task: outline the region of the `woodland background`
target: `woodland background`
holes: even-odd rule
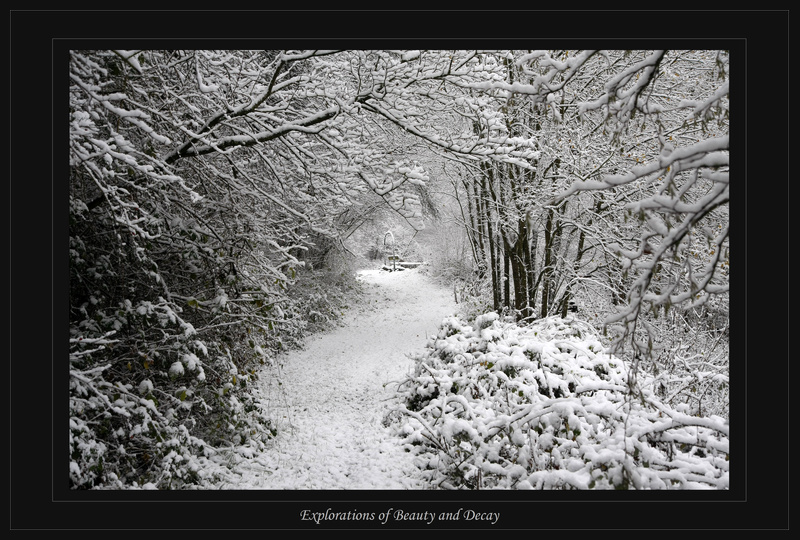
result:
[[[206,446],[235,445],[273,433],[269,413],[249,390],[264,365],[340,314],[354,285],[351,266],[361,258],[381,259],[389,236],[395,257],[425,261],[478,315],[491,311],[523,324],[574,309],[611,335],[609,346],[631,362],[627,391],[647,401],[637,381],[639,370],[655,378],[653,393],[681,416],[727,418],[729,310],[729,63],[727,51],[444,51],[74,50],[70,52],[70,475],[74,487],[142,485],[181,487],[199,481],[192,455],[207,455]],[[714,459],[728,461],[725,440]],[[685,436],[667,436],[668,443],[685,444]],[[722,422],[709,425],[727,436]],[[704,438],[699,453],[711,451]]]

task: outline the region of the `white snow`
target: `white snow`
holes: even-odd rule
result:
[[[396,272],[372,270],[358,272],[366,294],[344,315],[341,326],[309,338],[302,350],[291,351],[262,369],[255,394],[276,427],[275,437],[264,441],[232,441],[232,445],[212,451],[197,470],[208,488],[242,490],[372,490],[459,489],[448,476],[457,462],[466,482],[477,481],[482,489],[560,489],[565,485],[580,489],[612,489],[623,482],[622,469],[630,460],[628,445],[633,443],[641,455],[630,482],[638,489],[728,489],[728,424],[722,417],[699,418],[670,409],[642,386],[647,404],[625,408],[626,368],[608,354],[589,325],[572,318],[549,317],[524,328],[490,313],[477,318],[473,328],[460,321],[451,291],[433,284],[418,268]],[[662,446],[647,443],[650,433],[660,433],[663,440],[704,448],[702,455],[689,448],[672,457]],[[457,392],[468,384],[474,383],[472,392]],[[405,409],[410,397],[416,405]],[[398,393],[398,382],[406,383]]]
[[[414,364],[406,353],[423,351],[429,335],[435,334],[442,320],[456,311],[452,293],[437,286],[415,269],[398,272],[365,270],[358,273],[367,293],[367,302],[348,311],[341,326],[309,339],[304,350],[290,352],[282,359],[281,384],[267,372],[262,378],[262,396],[280,422],[278,434],[267,450],[237,464],[238,483],[219,486],[224,489],[424,489],[411,457],[383,424],[384,417],[398,401],[396,385]]]
[[[169,370],[170,376],[175,377],[180,376],[184,374],[184,370],[183,365],[180,361],[175,361],[171,366]]]

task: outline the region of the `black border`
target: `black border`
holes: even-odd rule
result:
[[[330,522],[320,525],[299,520],[300,510],[382,512],[390,507],[413,511],[456,511],[460,508],[502,513],[497,525],[460,521],[451,523],[449,529],[535,529],[545,531],[617,529],[696,529],[723,530],[788,528],[788,387],[778,387],[788,355],[788,209],[784,228],[781,204],[788,196],[788,11],[361,11],[10,11],[10,45],[9,318],[9,458],[10,530],[222,530],[387,529],[378,522]],[[553,47],[554,40],[566,40],[565,47],[589,48],[601,40],[604,48],[708,48],[732,50],[732,259],[732,381],[732,490],[725,492],[546,493],[538,492],[237,492],[72,492],[59,479],[59,471],[66,471],[66,437],[60,438],[65,415],[55,404],[66,403],[68,393],[57,359],[66,357],[67,309],[66,206],[66,127],[55,120],[66,115],[66,51],[70,48],[98,48],[183,47],[248,48],[261,39],[324,48],[392,48]],[[439,528],[406,521],[395,526],[407,530]],[[786,289],[787,304],[779,304]]]

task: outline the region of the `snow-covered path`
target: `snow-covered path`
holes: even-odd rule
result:
[[[455,308],[452,294],[434,284],[416,270],[397,272],[365,270],[358,274],[364,284],[368,302],[350,310],[342,326],[308,339],[306,349],[289,353],[282,361],[282,385],[273,384],[262,389],[276,418],[281,419],[280,433],[270,450],[249,461],[248,471],[241,471],[244,483],[234,487],[243,489],[423,489],[409,453],[404,452],[382,422],[392,404],[397,403],[395,394],[396,384],[414,363],[405,354],[424,348],[429,335],[434,334],[443,318],[453,313]]]

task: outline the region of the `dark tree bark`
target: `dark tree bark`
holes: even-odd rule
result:
[[[490,184],[492,180],[492,166],[488,164],[483,165],[484,174],[481,178],[480,187],[480,196],[478,197],[483,211],[483,220],[486,225],[486,229],[489,257],[489,263],[491,274],[494,310],[498,312],[502,310],[500,292],[501,274],[498,263],[497,256],[497,250],[495,244],[495,233],[492,226],[493,216],[491,209],[491,198],[488,192],[487,184]]]

